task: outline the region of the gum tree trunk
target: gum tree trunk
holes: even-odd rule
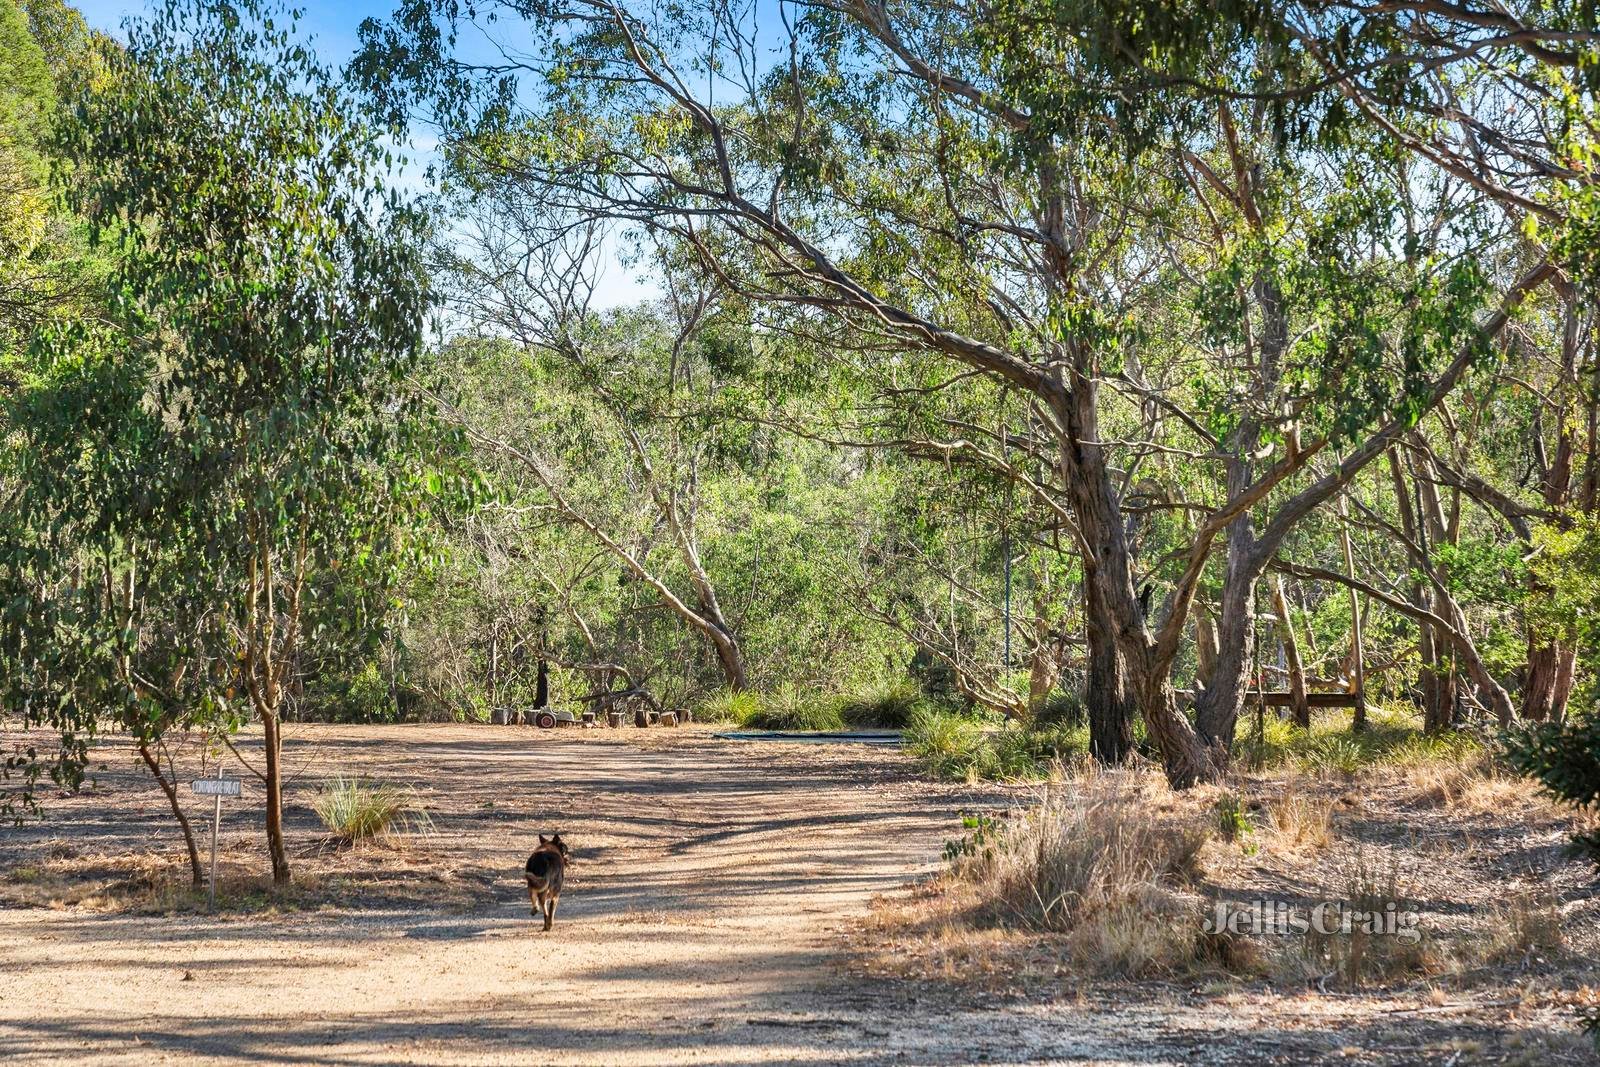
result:
[[[282,817],[281,728],[277,714],[273,712],[262,717],[264,733],[266,793],[266,830],[275,886],[286,886],[291,880],[291,870],[286,848]]]
[[[1117,765],[1127,761],[1133,750],[1133,721],[1137,705],[1129,689],[1114,634],[1094,583],[1086,581],[1083,589],[1086,621],[1087,667],[1085,682],[1084,701],[1089,728],[1090,753],[1102,764]]]
[[[1530,629],[1527,674],[1520,711],[1522,718],[1532,721],[1559,720],[1564,717],[1574,680],[1576,651],[1556,640],[1534,633]],[[1548,509],[1555,510],[1565,507],[1571,498],[1576,442],[1576,431],[1564,402],[1557,413],[1558,430],[1554,454],[1541,479],[1541,496]],[[1565,382],[1576,383],[1580,347],[1579,320],[1575,299],[1567,300],[1562,349],[1562,369]],[[1534,598],[1545,594],[1537,583],[1529,590]]]

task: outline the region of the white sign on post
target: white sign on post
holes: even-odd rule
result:
[[[191,790],[196,795],[214,797],[214,809],[211,840],[211,857],[208,896],[210,909],[215,910],[215,897],[217,842],[220,826],[221,801],[223,797],[240,797],[242,793],[241,780],[236,777],[223,777],[222,770],[219,765],[217,777],[191,780]]]

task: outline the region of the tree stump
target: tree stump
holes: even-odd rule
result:
[[[491,722],[495,725],[507,725],[510,720],[510,711],[505,708],[494,708],[491,712]]]
[[[675,713],[668,711],[660,714],[659,719],[661,725],[670,727],[677,725],[677,718]]]
[[[691,709],[680,709],[676,712],[679,722],[684,723],[691,723],[693,720],[693,715]]]
[[[623,715],[622,711],[607,711],[607,726],[610,728],[618,728],[622,725]]]

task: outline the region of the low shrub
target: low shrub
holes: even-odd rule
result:
[[[410,789],[361,779],[340,777],[325,785],[311,805],[330,835],[346,843],[386,839],[398,833],[429,833],[433,826],[431,818]]]
[[[1233,792],[1224,792],[1217,797],[1212,807],[1213,820],[1222,839],[1231,842],[1240,842],[1249,838],[1254,832],[1254,825],[1240,796]]]
[[[1505,757],[1513,769],[1537,782],[1553,797],[1581,811],[1600,811],[1600,713],[1576,716],[1566,723],[1539,723],[1506,733],[1501,742]],[[1571,851],[1600,867],[1600,831],[1590,830],[1574,835]]]

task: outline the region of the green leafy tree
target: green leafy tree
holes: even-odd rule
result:
[[[382,631],[404,568],[422,562],[426,547],[416,533],[430,503],[454,486],[427,459],[449,454],[404,379],[417,365],[430,296],[419,258],[421,219],[384,186],[386,150],[287,25],[257,4],[201,6],[173,3],[129,27],[127,49],[106,49],[104,76],[79,97],[76,121],[62,130],[58,149],[78,170],[69,195],[101,245],[115,249],[116,327],[77,326],[52,331],[40,341],[51,374],[29,403],[56,416],[39,424],[28,492],[77,515],[95,553],[111,559],[110,590],[134,589],[123,610],[121,645],[143,640],[148,619],[174,643],[165,670],[152,679],[116,671],[129,702],[210,711],[230,723],[256,718],[263,728],[267,839],[275,882],[291,877],[282,824],[282,718],[296,688],[306,645],[371,645]],[[81,691],[62,727],[80,728],[93,713]],[[71,479],[52,474],[67,457]]]

